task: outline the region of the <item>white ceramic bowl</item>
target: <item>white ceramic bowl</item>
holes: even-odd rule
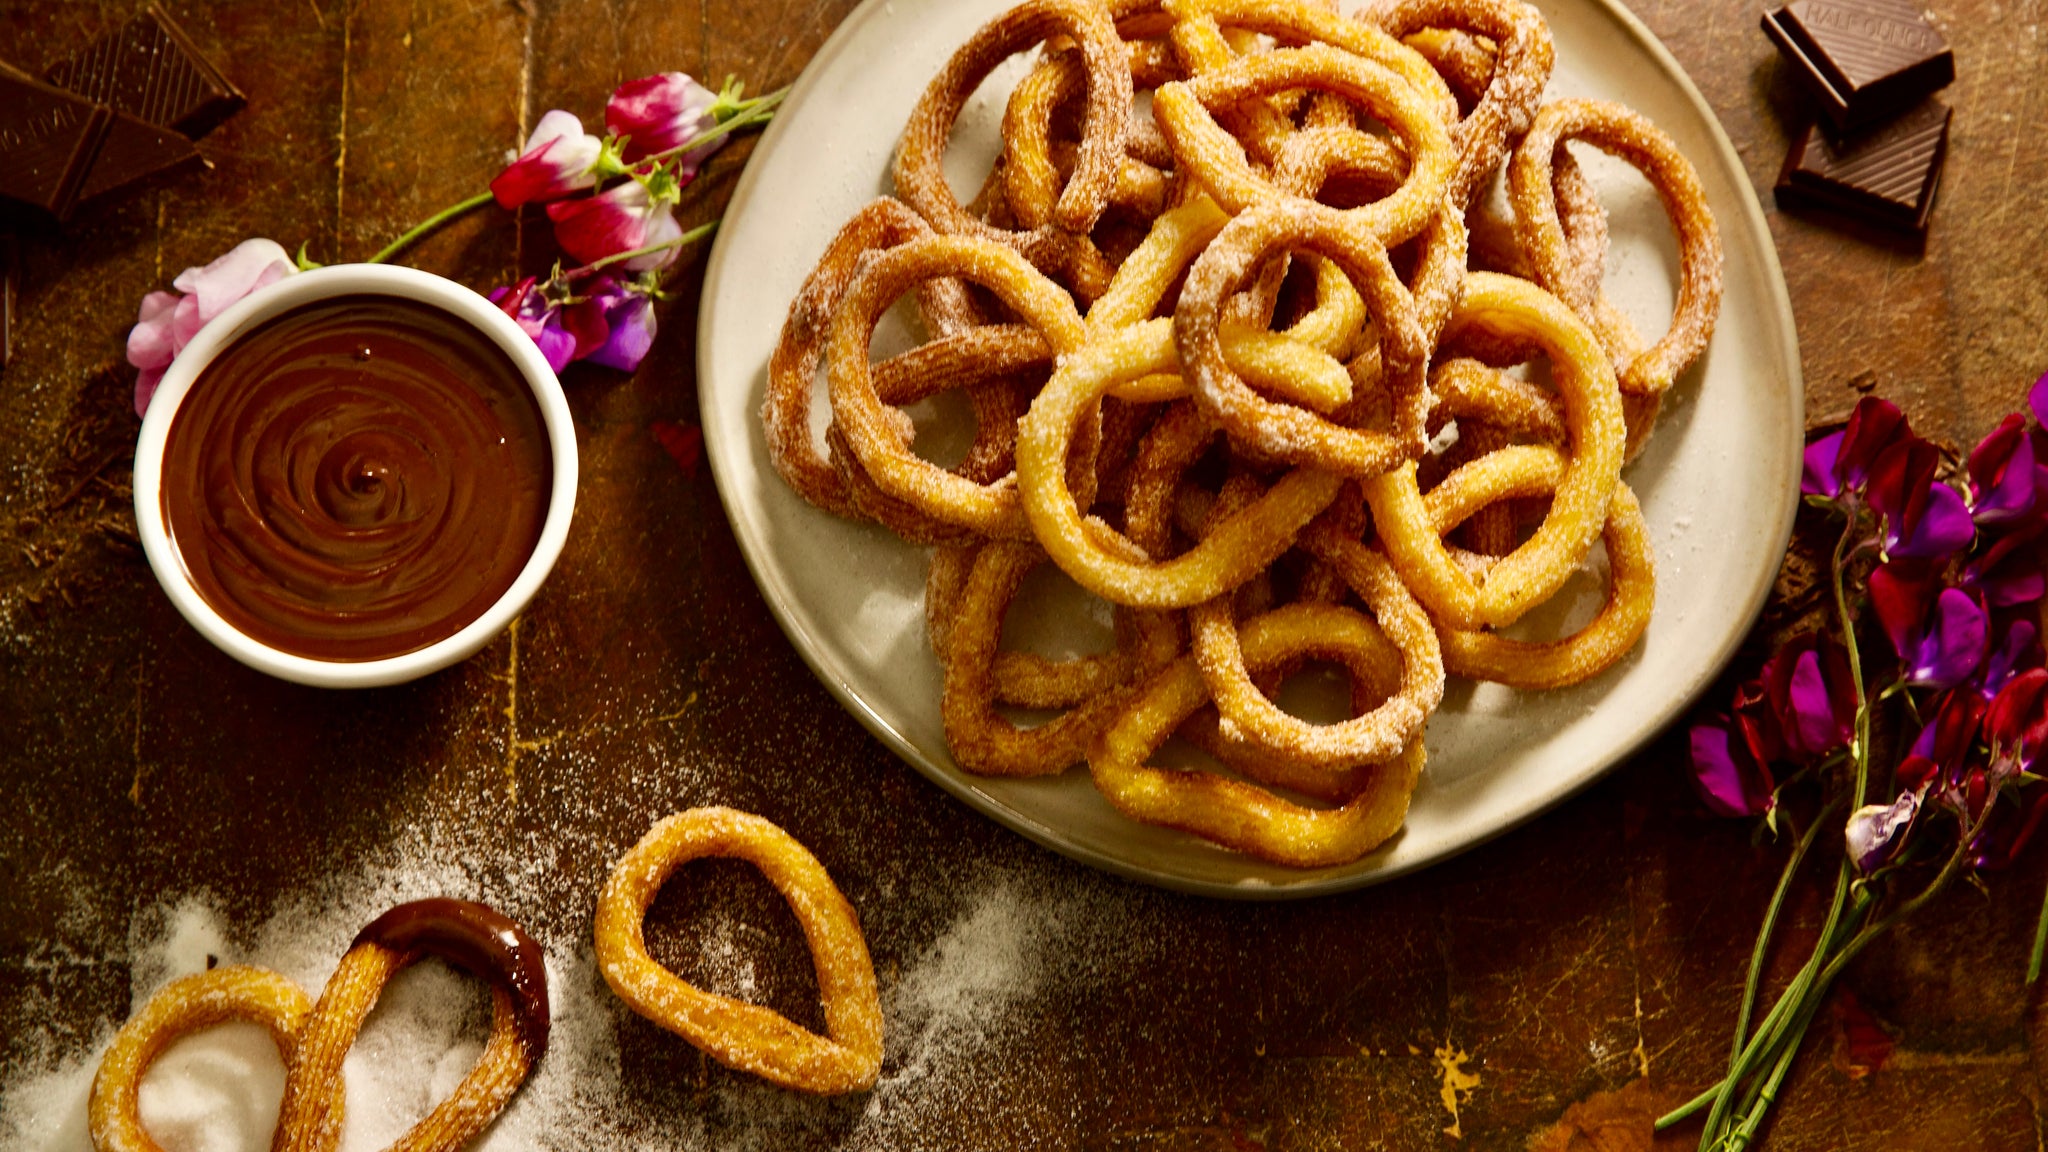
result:
[[[401,683],[447,667],[475,654],[508,625],[534,596],[561,553],[573,513],[578,477],[578,455],[572,417],[557,378],[531,339],[491,302],[461,284],[415,269],[388,265],[356,264],[326,267],[292,275],[241,300],[210,322],[182,351],[166,373],[146,413],[136,451],[133,488],[138,529],[147,559],[166,594],[184,617],[213,644],[246,665],[282,679],[317,687],[358,688]],[[328,661],[285,652],[249,637],[228,623],[197,591],[170,536],[161,507],[161,481],[168,432],[182,400],[214,357],[254,327],[287,310],[324,298],[355,294],[395,296],[433,305],[470,324],[493,340],[513,361],[531,389],[542,414],[552,454],[553,484],[542,532],[527,562],[505,593],[481,615],[450,637],[415,651],[374,661]]]

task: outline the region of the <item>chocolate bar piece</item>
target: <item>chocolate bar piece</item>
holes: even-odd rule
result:
[[[162,9],[153,4],[146,12],[48,70],[46,77],[51,83],[155,125],[173,128],[190,139],[200,138],[245,106],[247,100],[201,52]]]
[[[0,194],[43,209],[61,220],[67,218],[88,176],[113,115],[112,110],[57,89],[11,75],[0,75]]]
[[[1798,0],[1762,17],[1762,26],[1791,67],[1796,78],[1814,95],[1828,124],[1839,134],[1869,126],[1915,104],[1955,79],[1953,55],[1946,41],[1910,0]]]
[[[40,208],[63,222],[81,198],[108,192],[154,174],[202,162],[197,152],[183,137],[68,92],[24,78],[11,69],[0,73],[0,195]]]
[[[1924,237],[1946,158],[1952,110],[1932,99],[1893,122],[1868,133],[1836,142],[1811,125],[1794,140],[1775,188],[1781,207],[1826,209],[1892,229]]]

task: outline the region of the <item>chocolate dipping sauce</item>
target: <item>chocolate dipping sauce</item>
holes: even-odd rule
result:
[[[231,626],[285,653],[332,661],[367,661],[416,651],[452,635],[484,613],[512,584],[536,547],[548,509],[553,459],[539,405],[515,364],[486,334],[438,307],[399,297],[363,294],[324,299],[281,314],[240,337],[203,369],[172,419],[163,463],[162,506],[170,537],[197,591]]]

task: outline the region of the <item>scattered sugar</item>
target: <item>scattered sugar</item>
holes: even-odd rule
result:
[[[1149,941],[1122,929],[1133,894],[1096,880],[1049,890],[1043,880],[989,865],[951,885],[911,886],[866,917],[879,962],[887,1039],[883,1074],[872,1092],[834,1099],[812,1098],[742,1076],[724,1076],[688,1108],[652,1107],[621,1075],[620,1034],[641,1027],[602,983],[587,938],[546,939],[553,1018],[551,1044],[542,1066],[476,1147],[488,1151],[601,1147],[769,1152],[799,1144],[894,1152],[940,1149],[951,1118],[998,1119],[1005,1102],[981,1098],[986,1064],[1040,1050],[1034,1031],[1090,973],[1133,971]],[[471,893],[474,880],[428,853],[400,853],[373,868],[294,894],[255,925],[236,924],[207,893],[180,893],[137,914],[130,943],[133,1001],[138,1006],[166,982],[216,963],[252,963],[282,971],[316,995],[360,925],[394,903],[427,895]],[[476,1057],[489,1025],[489,995],[472,979],[432,960],[405,971],[386,990],[345,1063],[347,1093],[342,1152],[368,1152],[385,1147],[456,1086]],[[252,1025],[226,1025],[185,1039],[164,1053],[145,1080],[140,1100],[144,1123],[167,1152],[258,1152],[268,1146],[283,1089],[283,1069],[266,1032]],[[55,1039],[0,1072],[0,1146],[52,1152],[90,1152],[84,1112],[91,1078],[118,1022],[109,1021],[81,1050],[61,1051]],[[707,983],[742,997],[756,991],[760,930],[730,918],[709,923],[700,937]],[[889,963],[890,942],[900,939],[911,942]]]

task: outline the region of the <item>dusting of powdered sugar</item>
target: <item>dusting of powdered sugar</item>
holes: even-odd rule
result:
[[[825,1146],[860,1152],[940,1150],[953,1123],[1001,1120],[1003,1104],[982,1094],[989,1062],[1031,1059],[1052,1042],[1059,1001],[1102,970],[1134,971],[1148,934],[1128,932],[1130,894],[1096,881],[1054,886],[1030,873],[987,864],[954,883],[898,891],[864,916],[877,962],[886,1033],[883,1073],[871,1091],[823,1100],[722,1072],[684,1107],[655,1105],[622,1074],[620,1037],[645,1027],[613,997],[599,976],[583,918],[578,931],[540,940],[547,953],[553,1025],[546,1060],[476,1147],[486,1152],[537,1149],[676,1149],[731,1152]],[[252,963],[283,972],[315,997],[360,926],[398,902],[433,895],[475,895],[472,877],[434,852],[393,850],[379,863],[287,896],[257,923],[238,923],[205,892],[178,894],[139,911],[132,923],[129,958],[134,1007],[170,980],[218,963]],[[370,1152],[387,1146],[457,1084],[480,1051],[489,1026],[489,997],[477,981],[434,960],[402,972],[385,991],[346,1062],[347,1096],[342,1152]],[[163,1055],[145,1080],[140,1102],[145,1123],[167,1152],[257,1152],[268,1147],[282,1092],[284,1071],[266,1032],[253,1025],[226,1025],[181,1041]],[[84,1117],[91,1077],[119,1022],[110,1020],[82,1051],[49,1039],[0,1073],[0,1146],[51,1152],[91,1152]],[[713,919],[697,937],[700,978],[720,993],[745,997],[757,987],[758,926]]]

